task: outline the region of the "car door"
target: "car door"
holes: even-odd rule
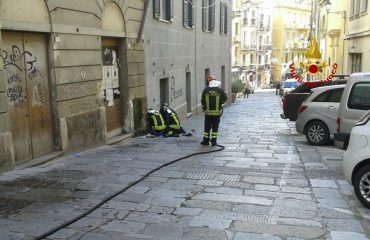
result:
[[[315,98],[312,100],[312,104],[314,104],[316,109],[316,113],[317,115],[328,127],[331,135],[335,132],[336,128],[336,120],[338,112],[341,97],[343,93],[344,87],[343,85],[343,87],[330,89],[320,94]]]

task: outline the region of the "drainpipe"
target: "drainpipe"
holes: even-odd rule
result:
[[[145,21],[149,5],[150,1],[151,0],[145,0],[144,6],[144,10],[141,23],[140,26],[139,32],[137,37],[137,41],[135,42],[139,43],[142,39],[143,30],[145,23]]]
[[[197,80],[197,13],[198,9],[197,6],[199,6],[198,1],[197,3],[194,7],[194,23],[195,41],[194,45],[195,45],[195,65],[194,64],[195,72],[195,107],[195,111],[198,116],[198,97]],[[202,15],[202,10],[201,13]],[[194,2],[193,3],[194,5]]]

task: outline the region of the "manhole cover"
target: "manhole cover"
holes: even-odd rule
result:
[[[86,175],[84,172],[75,170],[56,170],[58,171],[54,171],[46,173],[45,176],[50,178],[65,179],[82,179],[86,177]]]
[[[343,175],[340,171],[336,171],[328,169],[310,169],[306,170],[306,176],[309,178],[342,178],[342,174]]]
[[[189,179],[202,180],[216,180],[228,182],[235,182],[239,181],[240,177],[241,176],[235,175],[217,174],[207,173],[193,172],[189,172],[191,173],[186,173],[185,178]]]

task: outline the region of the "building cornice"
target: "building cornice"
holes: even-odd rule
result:
[[[367,36],[370,37],[370,30],[366,30],[366,31],[350,34],[346,34],[345,39],[348,39],[346,40],[350,39],[363,37]]]

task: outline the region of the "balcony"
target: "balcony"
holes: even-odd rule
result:
[[[242,11],[240,10],[235,10],[233,12],[232,10],[232,15],[233,19],[235,17],[240,17],[242,15]]]
[[[267,51],[272,50],[272,45],[260,45],[258,49],[258,51]]]
[[[234,36],[233,37],[233,42],[236,43],[240,43],[241,41],[241,37],[238,35]]]
[[[242,49],[244,50],[248,50],[253,51],[257,50],[257,46],[254,44],[246,44],[244,45],[243,45]]]

